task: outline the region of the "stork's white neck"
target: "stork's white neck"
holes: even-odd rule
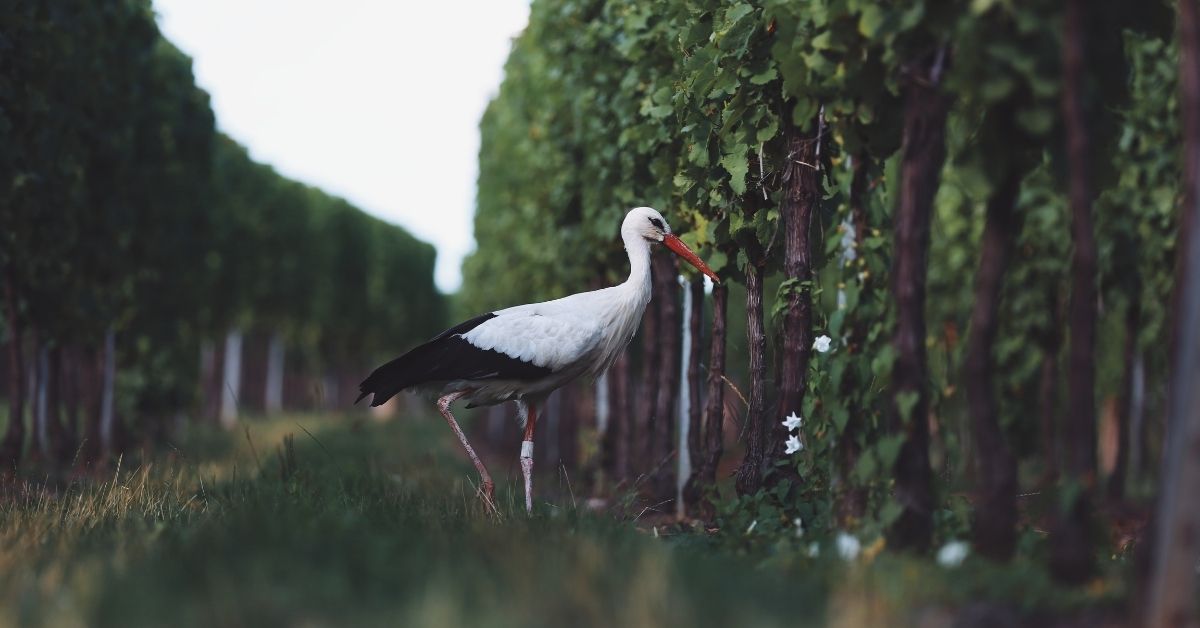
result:
[[[638,228],[643,220],[650,225],[645,215],[631,212],[622,224],[621,235],[630,263],[629,278],[620,285],[592,293],[602,296],[597,314],[603,320],[604,338],[596,358],[589,371],[593,375],[598,375],[611,366],[635,334],[652,295],[651,272],[651,242],[643,232],[648,230]]]
[[[651,286],[651,274],[650,263],[651,257],[650,242],[640,235],[635,233],[628,233],[622,232],[622,236],[630,264],[630,273],[628,279],[622,284],[625,288],[638,293],[642,296],[644,302],[648,302],[652,291]]]

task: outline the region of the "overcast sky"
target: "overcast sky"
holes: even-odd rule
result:
[[[428,2],[394,0],[154,0],[163,33],[194,59],[197,83],[211,94],[219,128],[247,146],[255,159],[274,165],[281,173],[346,198],[368,212],[402,226],[438,248],[437,284],[445,292],[459,289],[461,258],[471,250],[478,143],[478,121],[487,102],[498,88],[511,40],[528,22],[528,0],[467,0]]]

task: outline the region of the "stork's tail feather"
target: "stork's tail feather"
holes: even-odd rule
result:
[[[434,338],[376,369],[359,386],[360,394],[356,400],[356,404],[369,394],[373,395],[371,407],[381,405],[404,389],[432,381],[444,380],[470,376],[472,371],[462,369],[460,350],[468,345],[460,336],[497,315],[489,313],[474,318],[446,330]]]
[[[410,352],[379,367],[366,378],[359,386],[359,395],[355,402],[357,404],[368,395],[373,395],[370,406],[374,407],[381,405],[404,389],[417,383],[414,365]]]

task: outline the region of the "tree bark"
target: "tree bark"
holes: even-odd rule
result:
[[[24,445],[24,387],[23,383],[24,365],[21,346],[23,339],[18,309],[14,272],[10,265],[6,270],[4,285],[5,295],[5,307],[9,337],[9,401],[8,424],[4,437],[0,444],[0,463],[3,467],[2,473],[15,472],[20,460]]]
[[[619,483],[627,479],[631,473],[630,464],[632,442],[631,425],[632,417],[630,412],[628,388],[629,384],[629,362],[627,347],[618,357],[608,372],[608,380],[610,399],[610,421],[605,436],[606,449],[611,453],[609,470],[614,483]]]
[[[949,101],[938,89],[946,55],[943,48],[921,65],[925,77],[906,84],[899,199],[894,221],[895,250],[893,263],[892,290],[896,305],[896,328],[892,341],[897,355],[892,374],[892,402],[889,415],[890,429],[904,438],[895,464],[895,497],[903,510],[889,531],[889,545],[900,549],[927,550],[932,540],[933,489],[929,453],[926,329],[924,314],[927,263],[933,202],[945,156],[945,128]]]
[[[642,368],[640,383],[633,396],[635,407],[630,436],[632,440],[631,471],[639,476],[651,472],[656,464],[653,435],[654,419],[653,415],[656,405],[655,385],[657,381],[657,371],[660,367],[658,328],[660,299],[652,299],[645,312],[642,327]]]
[[[808,136],[792,124],[786,125],[787,158],[783,170],[784,195],[781,207],[784,235],[784,280],[795,283],[787,292],[783,320],[783,332],[780,371],[779,405],[770,423],[766,448],[769,464],[786,459],[785,445],[790,433],[781,420],[792,413],[801,414],[813,339],[811,294],[812,262],[810,227],[822,195],[819,150],[823,119],[819,117],[813,123],[814,131]],[[781,477],[799,480],[790,465]]]
[[[577,453],[579,420],[582,415],[580,411],[583,404],[583,389],[578,380],[560,389],[560,400],[558,408],[557,430],[558,440],[557,448],[558,456],[554,462],[556,467],[560,467],[570,473],[576,471],[578,458]]]
[[[1096,451],[1094,384],[1097,255],[1091,212],[1092,197],[1088,158],[1089,142],[1083,98],[1085,66],[1085,0],[1069,0],[1066,5],[1064,26],[1062,103],[1067,142],[1068,197],[1071,214],[1071,235],[1074,249],[1071,268],[1072,287],[1068,315],[1069,330],[1068,367],[1068,403],[1062,425],[1065,476],[1077,495],[1052,527],[1050,564],[1053,575],[1062,582],[1080,583],[1088,579],[1094,571],[1089,533],[1090,501],[1088,494],[1095,485]]]
[[[83,438],[80,449],[80,456],[76,463],[79,468],[89,468],[99,463],[104,453],[101,440],[102,389],[103,370],[103,354],[93,349],[88,349],[83,352],[82,361],[82,373],[84,396]]]
[[[560,436],[560,429],[565,388],[561,388],[550,395],[547,399],[543,413],[539,418],[538,424],[543,435],[544,446],[538,448],[538,452],[543,453],[544,457],[540,462],[543,469],[549,467],[557,470],[561,459]]]
[[[1200,318],[1200,219],[1197,205],[1200,201],[1200,8],[1194,0],[1179,0],[1181,105],[1184,147],[1183,200],[1173,319],[1174,349],[1172,359],[1172,372],[1168,396],[1167,445],[1155,523],[1153,553],[1143,625],[1152,628],[1194,625],[1196,621],[1195,566],[1200,555],[1200,484],[1200,387],[1195,385],[1200,379],[1200,328],[1196,323]]]
[[[1178,302],[1187,281],[1200,281],[1195,274],[1190,275],[1188,252],[1193,250],[1197,229],[1196,221],[1200,220],[1200,210],[1196,209],[1200,201],[1200,143],[1200,112],[1196,112],[1200,104],[1200,10],[1196,5],[1198,0],[1179,0],[1178,7],[1179,40],[1180,44],[1179,78],[1182,119],[1182,140],[1184,148],[1183,198],[1179,222],[1175,275],[1175,292],[1172,296],[1173,313],[1172,330],[1173,334],[1196,319],[1178,319],[1185,311],[1185,307]],[[1173,335],[1171,345],[1173,349],[1171,356],[1173,363],[1176,357],[1174,351],[1182,346],[1178,341],[1178,336]]]
[[[697,457],[697,463],[685,489],[685,500],[693,507],[690,511],[694,516],[704,520],[711,520],[715,514],[715,507],[708,495],[716,489],[716,472],[723,450],[725,367],[728,288],[724,285],[714,285],[712,292],[713,313],[704,412],[703,439],[703,454]]]
[[[766,343],[763,309],[763,291],[764,263],[762,250],[749,250],[748,261],[745,268],[747,327],[750,379],[749,405],[746,422],[747,453],[738,470],[735,485],[739,495],[752,495],[762,488],[763,465],[765,458],[764,450],[766,431],[764,424],[765,415]],[[756,249],[755,245],[751,245],[751,249]]]
[[[659,500],[671,499],[675,494],[675,465],[665,462],[675,453],[673,439],[677,388],[679,384],[681,349],[679,310],[680,291],[678,281],[678,269],[674,256],[659,255],[654,257],[657,265],[653,278],[657,286],[655,298],[660,301],[658,330],[659,356],[658,378],[654,392],[655,397],[654,422],[654,456],[650,462],[658,469],[657,477],[653,478],[654,492]]]
[[[973,527],[975,552],[994,560],[1005,561],[1010,559],[1015,549],[1017,510],[1016,504],[1017,482],[1016,462],[999,421],[997,404],[993,388],[994,371],[993,348],[999,325],[999,312],[1004,276],[1019,228],[1015,205],[1021,177],[1012,169],[993,192],[987,206],[975,292],[975,297],[968,334],[965,363],[965,384],[968,409],[972,422],[975,450],[977,497]]]
[[[1047,290],[1046,303],[1051,313],[1051,323],[1040,340],[1041,349],[1043,354],[1039,377],[1038,410],[1040,414],[1042,456],[1044,463],[1042,483],[1047,487],[1057,482],[1059,473],[1057,436],[1059,379],[1058,363],[1062,340],[1062,316],[1063,308],[1059,292],[1054,288]]]

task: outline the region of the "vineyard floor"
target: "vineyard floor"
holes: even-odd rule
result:
[[[294,416],[268,421],[249,421],[233,433],[200,432],[179,440],[168,453],[113,462],[103,477],[54,479],[52,474],[7,488],[0,505],[0,625],[105,626],[345,626],[760,626],[977,625],[1049,625],[1064,620],[1093,624],[1114,614],[1100,609],[1116,595],[1102,583],[1085,593],[1060,594],[1028,565],[997,568],[971,560],[955,570],[885,552],[848,562],[827,554],[818,559],[774,545],[744,546],[677,526],[664,530],[586,510],[548,478],[541,479],[556,505],[543,501],[530,519],[522,511],[516,465],[495,467],[501,515],[487,515],[472,495],[470,469],[441,420],[415,416],[383,423],[342,417]]]

